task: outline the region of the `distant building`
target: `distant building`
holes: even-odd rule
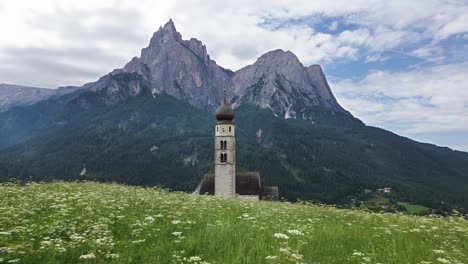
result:
[[[384,188],[378,188],[377,191],[385,193],[391,193],[391,188],[390,187],[386,187]]]
[[[214,173],[204,175],[195,192],[201,194],[206,194],[226,197],[227,198],[232,198],[236,197],[257,200],[278,200],[278,187],[274,186],[262,186],[259,172],[236,173],[235,126],[233,122],[234,116],[234,112],[227,102],[225,94],[224,99],[215,114],[218,121],[215,127],[214,171]]]

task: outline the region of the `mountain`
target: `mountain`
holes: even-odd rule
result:
[[[237,130],[237,164],[239,170],[259,170],[267,184],[280,186],[280,195],[292,200],[301,199],[319,200],[329,203],[345,203],[365,190],[392,186],[394,199],[422,204],[435,208],[446,206],[468,209],[468,154],[410,140],[381,129],[367,126],[340,106],[333,95],[320,66],[316,65],[305,67],[293,53],[280,50],[271,51],[259,57],[256,62],[235,72],[219,67],[209,56],[204,45],[196,39],[182,40],[172,21],[154,33],[148,47],[124,66],[65,95],[54,96],[30,105],[12,108],[0,114],[0,180],[19,179],[47,180],[60,179],[90,179],[151,186],[158,185],[178,190],[193,191],[203,174],[212,170],[214,110],[218,105],[224,89],[235,108]],[[78,175],[86,168],[85,176]]]
[[[1,83],[0,86],[0,111],[4,111],[11,107],[16,106],[29,105],[52,96],[56,92],[51,89],[31,87],[15,85]]]
[[[292,117],[307,118],[307,107],[320,106],[338,112],[350,114],[338,104],[332,93],[320,66],[316,64],[305,68],[297,57],[289,51],[277,50],[269,52],[263,55],[254,63],[235,72],[221,67],[211,60],[203,43],[193,38],[189,40],[183,40],[181,34],[177,32],[172,19],[153,34],[148,47],[142,49],[140,57],[135,57],[121,69],[115,70],[95,83],[88,84],[88,89],[99,90],[106,86],[111,76],[125,72],[140,74],[151,87],[151,93],[156,94],[164,92],[178,99],[182,99],[199,108],[213,112],[222,98],[224,89],[228,90],[227,95],[234,107],[247,103],[258,105],[263,108],[270,108],[275,114],[285,117]]]
[[[276,114],[282,117],[287,118],[296,117],[297,114],[302,113],[298,117],[306,119],[306,110],[308,107],[319,106],[335,111],[349,114],[337,102],[332,93],[320,66],[314,65],[308,67],[304,67],[297,57],[291,51],[275,50],[262,55],[253,65],[247,66],[235,72],[233,77],[234,89],[234,95],[239,98],[234,102],[234,106],[245,104],[245,103],[258,105],[263,108],[270,108]]]
[[[14,106],[19,106],[30,105],[40,101],[51,97],[57,95],[63,95],[72,92],[78,88],[62,87],[58,89],[52,89],[32,87],[16,85],[2,83],[0,86],[0,112],[5,111]]]

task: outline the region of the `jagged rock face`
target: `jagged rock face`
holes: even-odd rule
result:
[[[233,77],[234,87],[235,92],[239,97],[234,104],[238,105],[249,103],[256,104],[264,108],[271,108],[274,113],[285,118],[295,118],[298,113],[304,113],[308,106],[322,106],[334,111],[345,112],[345,110],[339,106],[330,89],[319,65],[313,65],[309,67],[304,67],[297,57],[291,51],[275,50],[262,55],[254,64],[238,70]]]
[[[115,70],[101,79],[97,82],[104,87],[99,90],[94,90],[90,89],[90,92],[84,93],[80,96],[72,100],[71,104],[80,106],[85,109],[97,104],[100,105],[114,105],[118,103],[125,102],[128,98],[140,95],[151,95],[150,84],[143,76],[137,73],[129,73],[122,70]]]
[[[232,72],[224,69],[211,60],[204,45],[199,41],[195,39],[183,40],[181,36],[176,30],[172,21],[169,21],[166,25],[155,32],[147,48],[142,49],[140,58],[133,58],[123,69],[128,72],[135,72],[144,76],[149,80],[151,87],[153,93],[165,92],[179,99],[185,100],[198,107],[212,110],[218,106],[223,94],[223,89],[230,89]]]
[[[307,108],[313,106],[321,106],[337,112],[349,113],[338,104],[332,93],[320,66],[316,65],[305,67],[291,51],[275,50],[262,55],[254,64],[245,67],[235,72],[218,66],[215,61],[211,60],[205,45],[196,39],[183,40],[171,20],[153,34],[148,47],[142,49],[140,57],[135,57],[121,69],[117,69],[93,82],[80,87],[68,87],[69,90],[80,89],[95,91],[107,90],[105,94],[110,97],[105,100],[107,105],[120,101],[126,96],[134,96],[139,94],[143,91],[142,86],[149,87],[149,95],[164,92],[177,98],[187,101],[194,106],[214,112],[223,98],[223,90],[226,89],[228,100],[235,107],[245,104],[253,104],[265,108],[270,108],[277,116],[287,118],[308,118],[305,114]],[[137,82],[116,82],[116,77],[124,73],[131,73],[140,76]]]
[[[332,93],[324,75],[319,65],[304,67],[297,57],[291,52],[280,50],[271,51],[263,55],[252,65],[247,66],[235,72],[224,69],[211,60],[203,43],[195,39],[183,40],[180,34],[176,30],[173,22],[169,21],[166,25],[155,32],[147,48],[142,49],[140,58],[134,57],[122,70],[140,74],[150,82],[153,93],[165,92],[177,98],[185,100],[198,107],[214,111],[222,99],[223,90],[226,89],[229,100],[236,107],[245,103],[258,105],[264,108],[271,108],[276,115],[287,118],[296,117],[297,113],[302,112],[309,106],[322,106],[334,111],[347,113],[337,102]]]

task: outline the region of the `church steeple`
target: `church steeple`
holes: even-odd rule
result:
[[[215,127],[215,154],[214,161],[215,195],[227,197],[236,197],[236,176],[235,162],[236,158],[235,143],[235,127],[232,121],[234,118],[234,111],[229,105],[226,98],[226,90],[224,90],[224,98],[217,110],[216,110],[215,115],[218,122]]]

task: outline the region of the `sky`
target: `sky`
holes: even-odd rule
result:
[[[218,1],[92,0],[71,1],[47,0],[0,0],[0,82],[50,88],[71,85],[79,85],[96,80],[113,69],[120,68],[134,56],[139,56],[141,48],[146,47],[153,32],[172,18],[183,39],[196,38],[204,42],[211,57],[221,66],[234,70],[253,63],[262,53],[279,48],[294,52],[304,65],[320,64],[325,72],[333,92],[342,106],[368,125],[380,127],[413,139],[468,152],[468,0],[462,1],[425,0],[421,1],[395,0],[354,0],[254,1],[232,0]]]

